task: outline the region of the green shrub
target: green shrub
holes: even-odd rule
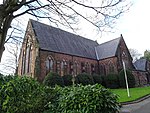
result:
[[[0,74],[0,87],[2,87],[2,85],[8,82],[16,77],[17,76],[10,75],[6,75],[8,76]]]
[[[135,80],[134,76],[130,70],[126,70],[127,75],[128,85],[130,88],[135,87]],[[126,87],[126,83],[125,79],[124,70],[121,70],[119,74],[119,79],[120,87],[125,88]]]
[[[54,104],[49,103],[50,110],[49,111],[51,113],[116,113],[119,109],[120,108],[118,100],[118,96],[114,94],[107,89],[106,89],[99,84],[94,84],[96,85],[90,85],[84,86],[82,85],[78,85],[74,87],[73,86],[71,87],[59,88],[59,91],[60,93],[57,106],[52,105]],[[52,108],[56,108],[54,109],[52,111]],[[48,113],[48,110],[47,112]]]
[[[109,88],[119,88],[119,82],[118,75],[116,74],[109,74],[106,76],[105,76],[104,80],[105,78],[106,87]]]
[[[94,83],[102,84],[102,77],[101,76],[97,74],[93,74],[92,76],[94,81]]]
[[[62,78],[59,74],[51,72],[49,73],[48,74],[45,78],[43,82],[44,84],[45,85],[53,87],[56,85],[64,86],[64,83]]]
[[[64,83],[65,86],[69,86],[73,84],[72,79],[72,75],[66,75],[62,76]]]
[[[4,76],[4,80],[8,80],[9,78],[9,81],[5,82],[1,88],[0,89],[0,111],[3,113],[7,112],[8,113],[31,113],[42,112],[46,109],[45,105],[53,98],[52,89],[45,87],[41,85],[35,80],[31,78],[27,77],[21,77],[15,76],[10,79],[10,76],[6,76],[5,78]]]
[[[0,73],[0,78],[4,76],[4,75]]]
[[[75,79],[76,79],[76,83],[84,85],[93,84],[94,84],[93,77],[90,75],[86,73],[80,73],[82,74],[78,74]]]

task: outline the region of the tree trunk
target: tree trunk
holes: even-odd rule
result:
[[[5,50],[4,46],[7,34],[7,32],[10,27],[10,25],[13,19],[13,14],[7,14],[5,11],[5,7],[1,5],[0,6],[0,61],[1,63],[1,58],[4,50]]]
[[[3,6],[0,6],[0,63],[1,61],[2,54],[4,50],[4,45],[2,44],[3,42],[2,38],[3,34],[3,23],[4,19],[3,8],[4,10]]]

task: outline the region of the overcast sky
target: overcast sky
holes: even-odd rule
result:
[[[116,27],[116,32],[112,34],[110,34],[106,36],[104,36],[100,39],[99,40],[100,42],[104,40],[109,40],[120,36],[120,34],[123,34],[123,36],[128,47],[129,48],[137,49],[139,52],[139,53],[143,54],[143,53],[146,49],[150,49],[150,30],[149,32],[150,26],[150,12],[149,14],[150,8],[150,0],[134,0],[134,3],[129,12],[123,15],[125,16],[121,17]]]
[[[133,0],[133,5],[129,11],[130,12],[125,13],[119,20],[116,26],[113,31],[116,31],[113,33],[107,33],[103,34],[101,38],[93,31],[88,26],[84,28],[88,28],[81,31],[78,31],[78,34],[88,38],[90,38],[93,40],[97,39],[99,43],[104,43],[102,42],[108,41],[112,39],[117,38],[122,34],[124,39],[126,43],[128,48],[130,49],[130,48],[138,50],[139,53],[143,54],[143,53],[146,49],[150,49],[149,43],[150,39],[150,35],[149,31],[150,27],[150,12],[149,14],[150,9],[149,4],[150,4],[150,0]],[[23,22],[22,24],[26,27],[28,19],[26,16],[21,16],[24,18],[22,22]],[[4,63],[6,59],[6,55],[7,57],[8,55],[7,51],[5,51],[2,58],[2,63]],[[0,65],[0,71],[4,71],[6,70],[2,69],[2,65]],[[84,26],[88,25],[83,22],[82,25]]]

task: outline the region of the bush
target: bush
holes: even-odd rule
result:
[[[59,74],[51,72],[49,73],[48,74],[45,78],[43,82],[44,84],[45,85],[53,87],[56,85],[64,86],[64,83],[62,78]]]
[[[118,100],[118,96],[117,96],[111,92],[107,89],[106,89],[99,84],[94,84],[96,85],[89,85],[85,86],[81,85],[78,85],[74,87],[73,86],[71,87],[59,88],[60,95],[58,101],[57,107],[53,105],[50,102],[49,106],[50,108],[49,112],[54,113],[116,113],[119,109],[120,108]],[[52,111],[52,108],[56,108],[54,109]]]
[[[3,113],[7,112],[8,113],[23,113],[28,112],[26,113],[42,112],[46,109],[45,105],[50,101],[53,95],[51,92],[53,91],[49,88],[45,87],[41,85],[35,80],[31,78],[27,77],[23,77],[13,76],[12,78],[9,76],[5,76],[4,79],[4,81],[7,80],[7,82],[3,82],[5,83],[0,88],[0,111]]]
[[[0,78],[4,76],[4,75],[0,73]]]
[[[78,74],[75,79],[76,79],[76,83],[84,85],[93,84],[94,84],[94,82],[92,76],[86,73],[80,73],[82,74]]]
[[[128,83],[129,88],[135,87],[135,80],[134,76],[130,70],[126,70]],[[125,88],[126,88],[126,83],[125,79],[124,70],[121,70],[119,74],[119,79],[120,87]]]
[[[97,74],[93,74],[92,76],[94,81],[94,83],[102,84],[102,77],[101,76]]]
[[[62,76],[64,83],[65,86],[69,86],[73,84],[72,79],[72,75],[66,75]]]
[[[105,76],[104,81],[105,79],[106,87],[109,88],[119,88],[119,82],[118,75],[116,74],[107,74],[109,75]]]

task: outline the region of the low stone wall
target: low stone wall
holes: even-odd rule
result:
[[[132,71],[133,74],[135,78],[136,82],[136,86],[142,86],[148,84],[147,74],[148,73],[144,71],[140,71],[136,70],[137,71]]]

